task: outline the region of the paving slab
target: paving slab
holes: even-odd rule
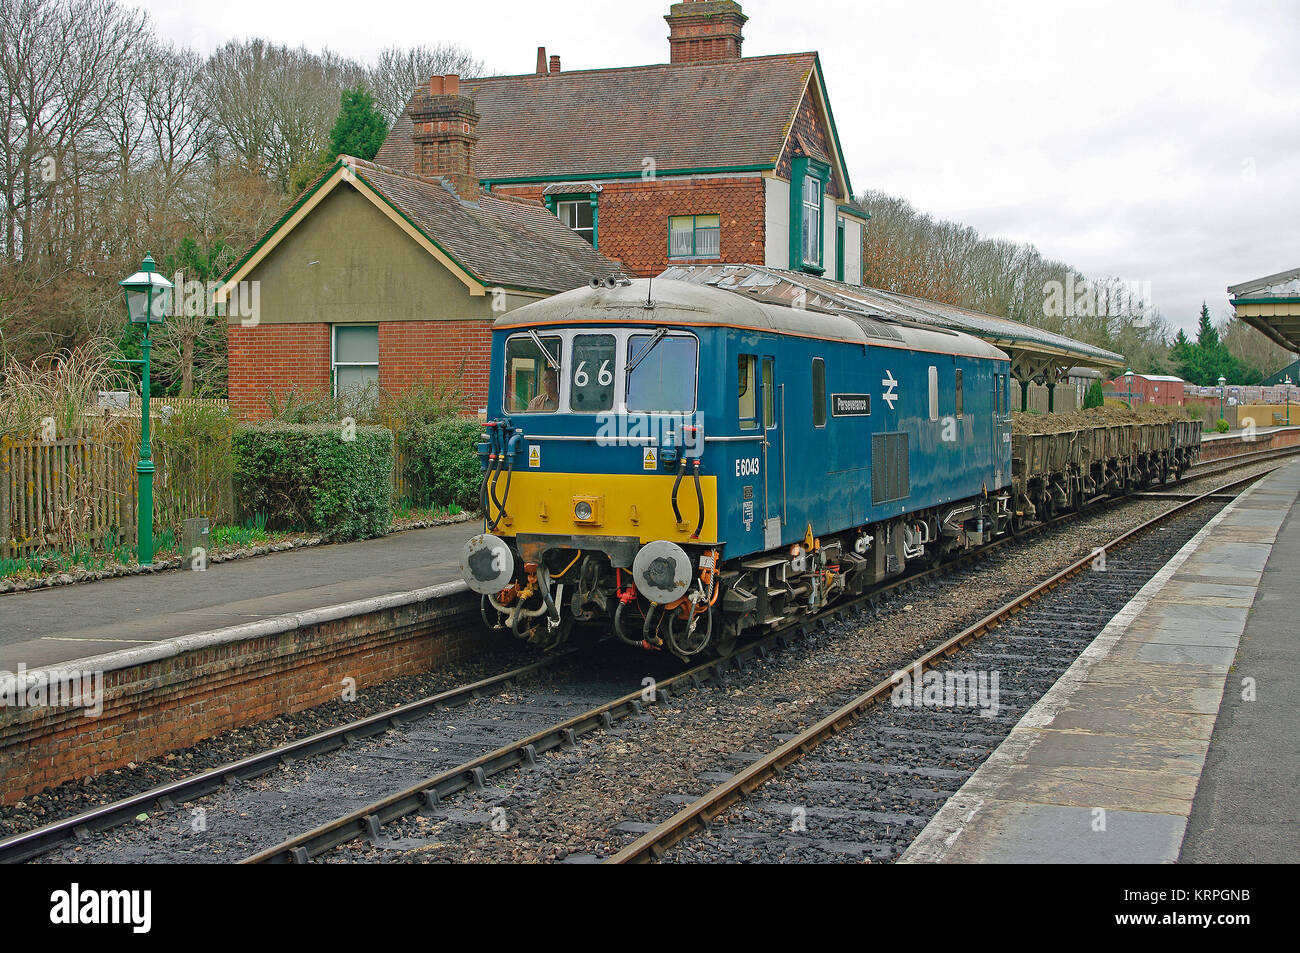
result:
[[[138,645],[159,642],[296,613],[412,591],[460,580],[459,557],[464,541],[480,530],[480,522],[461,523],[396,533],[378,539],[312,547],[213,564],[204,572],[176,570],[0,595],[0,670],[16,671],[20,663],[28,669],[71,662]]]
[[[1289,464],[1271,474],[1217,514],[1127,605],[920,833],[900,862],[1167,863],[1179,861],[1294,862],[1300,859],[1300,724],[1293,700],[1300,689],[1300,523],[1294,506],[1300,493],[1300,463]]]

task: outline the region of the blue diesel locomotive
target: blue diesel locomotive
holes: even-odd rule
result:
[[[977,546],[1011,528],[1011,424],[1008,358],[993,346],[964,334],[861,315],[776,305],[733,292],[678,282],[618,278],[519,308],[494,323],[482,490],[485,532],[469,541],[461,558],[464,579],[482,598],[485,620],[549,649],[564,642],[573,624],[605,626],[626,642],[690,657],[706,650],[727,654],[746,628],[775,625],[902,572],[906,564]]]

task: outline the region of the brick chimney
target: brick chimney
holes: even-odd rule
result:
[[[671,63],[691,63],[733,61],[741,58],[742,28],[747,19],[742,13],[740,5],[732,0],[683,0],[672,5],[669,14],[665,17],[670,29]]]
[[[417,175],[446,178],[460,197],[472,201],[478,200],[479,186],[473,155],[477,141],[476,125],[480,117],[471,98],[460,95],[458,74],[431,77],[428,86],[417,90],[410,109],[413,126],[414,170]]]
[[[561,72],[561,59],[559,55],[551,55],[549,62],[550,73],[557,74]]]
[[[539,46],[537,52],[536,71],[536,75],[546,75],[547,71],[547,59],[546,48],[543,46]]]

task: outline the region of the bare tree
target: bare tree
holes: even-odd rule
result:
[[[484,76],[484,63],[456,44],[440,44],[432,46],[418,46],[407,48],[389,47],[382,50],[375,65],[369,70],[368,85],[378,107],[391,127],[401,115],[416,87],[424,83],[432,76],[453,73],[466,77]]]

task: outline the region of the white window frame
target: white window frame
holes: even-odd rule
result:
[[[822,233],[824,228],[823,185],[822,180],[815,175],[805,174],[801,190],[801,202],[803,210],[803,220],[800,231],[800,253],[803,264],[821,268],[824,237]],[[816,199],[809,197],[809,183],[815,183]],[[816,245],[810,258],[807,239],[815,241]]]
[[[376,371],[376,384],[378,384],[379,371],[380,365],[379,358],[379,325],[375,324],[355,323],[357,324],[335,324],[331,325],[330,343],[331,347],[330,359],[331,363],[331,387],[333,396],[337,398],[339,395],[337,370],[341,367],[345,368],[356,367],[374,367]],[[373,363],[369,362],[338,362],[337,357],[337,332],[338,328],[374,328],[376,336],[376,359]]]
[[[626,363],[630,336],[652,334],[653,328],[642,327],[606,328],[584,327],[558,329],[549,327],[535,329],[541,338],[557,337],[561,339],[563,351],[560,363],[558,412],[590,417],[594,414],[613,414],[623,416],[633,413],[639,414],[668,415],[679,414],[683,411],[629,411],[626,404],[627,373],[624,369]],[[574,338],[590,334],[614,335],[616,344],[614,406],[608,410],[594,412],[575,410],[570,406],[569,360],[572,356]],[[696,342],[695,403],[688,413],[694,413],[699,405],[701,382],[701,343],[699,335],[685,331],[668,331],[667,337],[691,338]],[[501,355],[503,360],[510,341],[519,338],[528,338],[527,331],[509,334]],[[507,395],[502,391],[502,413],[519,414],[526,411],[509,411],[505,405]]]
[[[563,213],[564,206],[573,206],[575,210],[574,221],[577,221],[576,206],[585,205],[590,209],[592,205],[590,198],[583,198],[579,199],[564,199],[555,201],[555,213],[562,223],[591,243],[594,248],[595,242],[596,219],[594,209],[592,209],[592,226],[582,226],[570,225]]]

